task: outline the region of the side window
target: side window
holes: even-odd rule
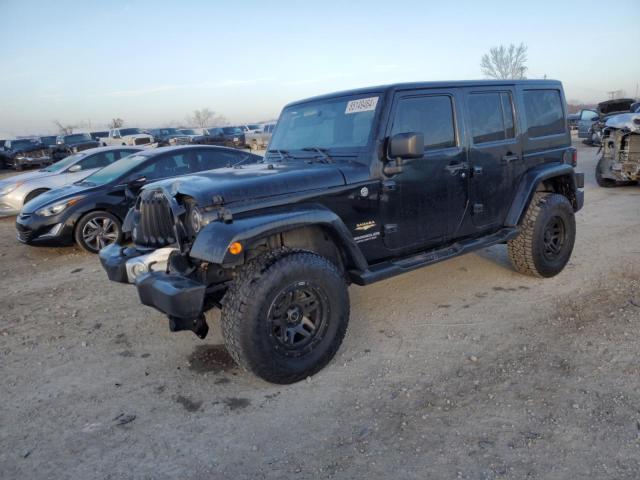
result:
[[[556,134],[560,134],[565,132],[565,122],[560,93],[558,90],[525,90],[523,97],[528,128],[528,135],[531,137],[538,137]]]
[[[105,167],[118,159],[117,151],[108,151],[93,155],[92,155],[78,162],[81,168],[81,170],[85,170]]]
[[[195,156],[195,160],[192,171],[195,172],[220,168],[231,166],[240,161],[241,159],[240,155],[234,152],[217,151],[215,150],[204,149],[196,152]]]
[[[409,132],[418,132],[423,133],[425,142],[425,150],[452,147],[456,145],[456,139],[453,115],[452,97],[445,95],[402,98],[399,102],[392,125],[391,135]]]
[[[471,125],[471,131],[474,144],[489,142],[499,141],[514,137],[514,126],[513,111],[509,92],[485,92],[483,93],[473,93],[468,98],[469,117]]]
[[[138,150],[120,150],[119,152],[118,159],[120,159],[138,152]]]
[[[597,113],[591,110],[584,110],[581,112],[581,116],[580,118],[581,120],[590,121],[595,119],[598,115]]]
[[[152,181],[158,179],[171,177],[189,173],[188,160],[188,153],[181,152],[174,154],[166,154],[154,159],[148,164],[133,174],[132,177],[135,178],[145,177],[147,181]]]

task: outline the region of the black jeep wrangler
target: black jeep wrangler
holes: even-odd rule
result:
[[[222,308],[222,330],[229,353],[242,367],[273,383],[292,383],[318,371],[330,361],[343,341],[349,317],[348,284],[365,285],[491,245],[505,243],[514,266],[520,273],[547,278],[560,273],[571,256],[576,232],[574,213],[583,206],[583,174],[575,173],[576,150],[571,147],[562,83],[544,80],[417,83],[375,87],[321,96],[287,105],[282,112],[263,164],[239,166],[151,184],[143,189],[125,221],[124,229],[131,232],[135,247],[112,245],[99,253],[110,280],[135,283],[142,303],[168,314],[171,331],[190,330],[203,339],[209,330],[202,312],[213,307]],[[166,263],[155,269],[152,251],[174,246]],[[136,263],[134,280],[126,272],[131,262]]]

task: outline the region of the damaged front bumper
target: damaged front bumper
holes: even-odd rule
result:
[[[208,326],[204,318],[204,305],[207,286],[186,276],[167,272],[167,266],[171,253],[177,250],[173,248],[163,248],[151,251],[146,251],[114,244],[101,250],[99,254],[101,263],[111,281],[122,283],[131,283],[136,286],[141,303],[154,308],[165,314],[169,317],[169,326],[171,331],[192,330],[199,338],[204,338],[208,332]]]

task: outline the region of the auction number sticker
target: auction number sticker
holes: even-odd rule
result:
[[[377,105],[378,99],[380,97],[368,97],[349,101],[346,106],[345,114],[350,114],[362,112],[375,110]]]

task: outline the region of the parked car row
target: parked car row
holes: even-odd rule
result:
[[[597,146],[601,144],[602,136],[602,131],[608,119],[622,113],[632,113],[640,110],[640,103],[632,99],[616,99],[600,102],[594,110],[584,109],[580,112],[580,116],[578,122],[578,137],[583,139],[584,143],[591,145]]]
[[[195,144],[256,149],[267,148],[275,124],[253,124],[237,126],[214,127],[198,129],[179,129],[171,127],[154,129],[126,128],[115,128],[107,131],[5,140],[0,140],[0,168],[5,167],[21,170],[25,168],[45,166],[57,162],[70,155],[100,146],[131,146],[154,147]]]

